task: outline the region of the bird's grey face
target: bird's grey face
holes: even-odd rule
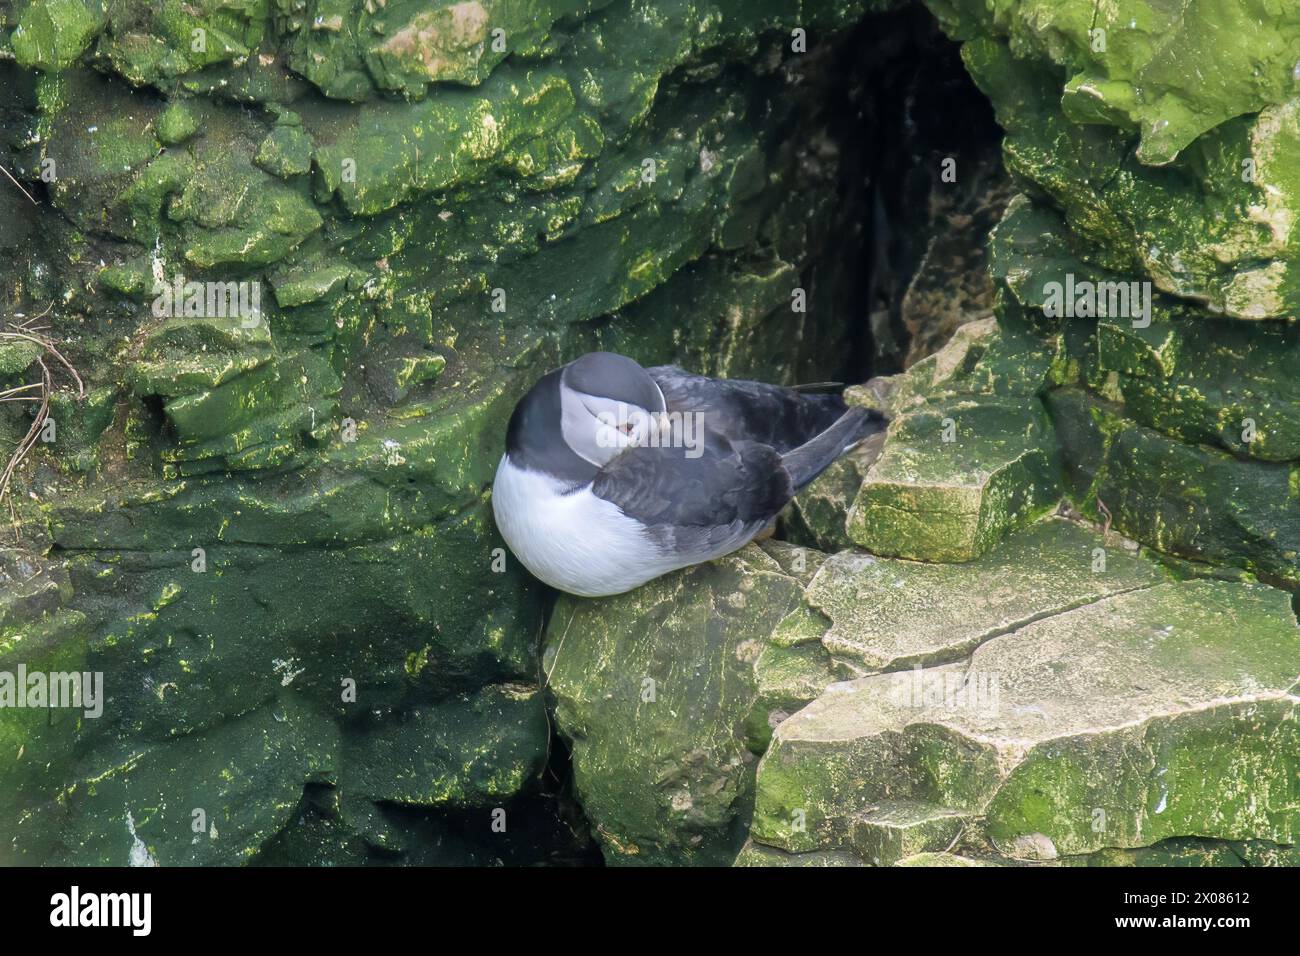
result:
[[[564,441],[578,456],[598,467],[602,467],[629,447],[647,444],[652,432],[662,429],[666,407],[662,393],[652,378],[635,361],[613,353],[597,352],[586,355],[572,363],[563,370],[560,381],[561,428]]]

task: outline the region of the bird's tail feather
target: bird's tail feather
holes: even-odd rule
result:
[[[844,382],[823,381],[825,382],[815,382],[803,383],[790,386],[790,390],[799,393],[806,393],[829,392],[837,394],[842,393],[846,386]]]
[[[796,494],[808,485],[842,454],[870,435],[883,430],[889,421],[877,411],[853,406],[825,430],[807,442],[782,456],[782,461],[791,478]]]

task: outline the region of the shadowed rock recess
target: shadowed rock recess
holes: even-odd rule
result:
[[[0,391],[49,382],[48,417],[9,485],[0,555],[0,671],[103,673],[103,715],[39,706],[0,708],[0,864],[550,863],[800,865],[1258,865],[1300,863],[1300,631],[1293,609],[1300,578],[1300,244],[1300,10],[1262,0],[934,0],[410,2],[406,0],[0,0],[0,161],[23,185],[0,181],[1,324]],[[541,372],[594,347],[719,374],[788,382],[877,376],[847,394],[894,416],[888,434],[839,461],[790,507],[775,538],[608,600],[552,599],[506,552],[490,518],[490,486],[510,408]],[[933,138],[959,88],[992,104],[1002,146]],[[40,403],[0,403],[1,460],[25,441]],[[250,308],[213,315],[213,294],[244,292]],[[1056,283],[1078,301],[1054,308]]]

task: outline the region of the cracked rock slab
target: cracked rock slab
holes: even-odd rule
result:
[[[856,544],[876,554],[932,561],[969,561],[981,555],[1011,530],[1037,518],[1060,497],[1053,428],[1040,402],[1032,398],[961,400],[921,408],[893,420],[883,452],[866,476],[847,519],[847,533]]]
[[[945,852],[923,852],[903,858],[892,864],[899,867],[922,867],[926,868],[941,867],[969,868],[996,865],[988,862]]]
[[[866,811],[854,819],[851,828],[851,843],[861,857],[876,866],[891,865],[918,854],[944,855],[961,836],[968,818],[965,814],[916,802],[885,803]]]
[[[768,733],[759,662],[774,630],[799,601],[801,582],[783,571],[780,563],[754,544],[730,556],[670,574],[626,594],[596,601],[562,596],[549,623],[542,665],[559,731],[571,741],[575,788],[610,864],[730,863],[743,841],[760,743],[751,739],[749,728]],[[827,673],[800,704],[835,680]]]
[[[738,867],[859,867],[864,865],[860,858],[850,852],[837,850],[819,851],[804,853],[790,853],[749,840],[741,849],[732,865]]]
[[[843,552],[826,560],[807,588],[807,602],[831,622],[821,642],[830,653],[869,670],[889,670],[947,662],[963,657],[988,639],[1039,619],[1091,603],[1110,595],[1155,585],[1167,577],[1156,564],[1102,538],[1079,524],[1051,518],[1013,536],[988,553],[966,564],[934,564],[879,558],[858,552]]]
[[[980,816],[979,830],[1004,857],[1045,860],[1112,847],[1142,847],[1178,835],[1291,844],[1300,830],[1300,806],[1295,787],[1300,738],[1295,691],[1300,664],[1300,635],[1287,593],[1262,585],[1210,580],[1170,582],[1116,595],[1032,623],[981,645],[968,662],[901,674],[882,674],[833,685],[817,700],[779,726],[758,771],[753,838],[790,851],[850,847],[855,817],[884,801],[914,801]]]

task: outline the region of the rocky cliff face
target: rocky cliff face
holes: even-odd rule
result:
[[[257,861],[267,852],[418,859],[429,839],[453,826],[478,835],[486,859],[511,854],[493,810],[524,820],[554,783],[542,773],[552,746],[537,670],[544,595],[503,551],[486,500],[510,407],[541,371],[596,346],[730,374],[790,380],[825,377],[847,350],[848,328],[835,306],[855,294],[856,266],[833,255],[850,213],[836,203],[844,179],[828,116],[846,94],[835,73],[864,4],[736,10],[691,3],[430,4],[397,2],[73,3],[0,5],[5,163],[32,198],[4,183],[5,319],[12,334],[0,346],[5,385],[39,384],[50,366],[52,441],[38,441],[15,473],[0,660],[10,669],[104,672],[108,698],[101,718],[4,712],[3,856],[119,864],[140,844],[160,863]],[[8,448],[27,435],[33,408],[3,405]],[[549,851],[564,856],[573,842],[560,819]],[[80,373],[84,397],[54,351]]]
[[[0,159],[18,182],[0,182],[1,390],[0,437],[23,454],[4,496],[12,527],[0,555],[0,671],[103,673],[103,716],[72,710],[0,710],[0,861],[94,863],[579,861],[599,847],[608,862],[1277,861],[1292,853],[1299,639],[1290,594],[1300,585],[1300,347],[1295,334],[1296,64],[1300,16],[1264,2],[977,3],[947,0],[885,12],[896,3],[482,2],[0,0]],[[725,375],[793,382],[909,369],[853,393],[896,416],[886,441],[841,462],[796,503],[776,540],[607,601],[551,600],[507,555],[490,519],[490,482],[512,402],[541,371],[593,347]],[[1010,188],[974,119],[979,109],[932,17],[997,115]]]
[[[1019,191],[989,241],[996,317],[972,315],[939,353],[850,394],[895,416],[883,448],[864,449],[840,462],[794,504],[785,533],[805,548],[760,575],[765,556],[753,547],[731,559],[731,571],[689,571],[597,609],[562,600],[546,636],[558,722],[574,742],[575,781],[611,862],[683,861],[721,845],[742,865],[1149,864],[1236,865],[1295,861],[1296,690],[1300,655],[1293,596],[1300,579],[1300,449],[1294,444],[1300,347],[1294,323],[1295,96],[1294,15],[1245,4],[931,3],[1006,132],[1003,155]],[[652,646],[629,662],[662,703],[647,701],[625,669],[615,680],[599,664],[637,619]],[[709,605],[684,620],[662,612],[679,588]],[[747,623],[786,614],[757,642],[729,620],[739,606]],[[719,779],[694,773],[688,759],[708,751]],[[1244,45],[1206,46],[1212,23]],[[608,800],[611,785],[658,801]]]

